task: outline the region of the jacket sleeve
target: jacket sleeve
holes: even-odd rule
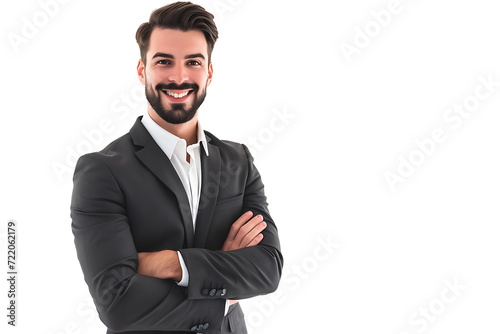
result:
[[[110,329],[114,331],[147,330],[164,330],[210,332],[220,327],[222,323],[225,303],[224,299],[200,300],[188,299],[186,288],[179,287],[173,280],[156,278],[137,274],[138,258],[128,223],[124,196],[112,174],[99,156],[95,153],[80,157],[75,170],[71,208],[72,228],[78,258],[82,267],[83,273],[101,320]]]
[[[261,214],[268,226],[263,231],[264,238],[259,245],[226,252],[192,248],[180,250],[186,264],[190,277],[188,292],[189,298],[202,300],[218,298],[221,292],[226,299],[243,299],[274,292],[277,288],[281,277],[283,262],[277,228],[269,213],[267,199],[264,192],[264,186],[260,175],[253,162],[253,158],[245,145],[243,146],[248,162],[248,174],[244,191],[243,206],[241,214],[250,210],[254,215]]]

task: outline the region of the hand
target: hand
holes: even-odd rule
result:
[[[267,226],[265,222],[263,222],[263,218],[260,214],[252,218],[253,213],[249,211],[245,213],[232,224],[230,231],[222,247],[222,251],[229,251],[243,248],[258,245],[263,238],[261,233]],[[237,300],[229,300],[229,306],[239,302]]]
[[[262,241],[263,237],[262,232],[267,226],[260,214],[252,218],[253,212],[248,211],[239,218],[232,225],[228,235],[222,247],[222,251],[229,251],[257,245]]]
[[[164,251],[150,252],[142,252],[138,253],[139,264],[137,271],[139,274],[165,279],[173,279],[178,282],[182,280],[182,271],[177,252],[170,250],[162,250]]]

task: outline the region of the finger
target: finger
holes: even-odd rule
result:
[[[237,244],[240,245],[244,237],[256,226],[263,221],[263,219],[262,215],[257,215],[251,219],[242,226],[241,226],[236,235],[233,241],[237,241]]]
[[[240,244],[240,248],[248,247],[253,240],[267,227],[267,224],[263,221],[255,225],[254,228],[249,231],[243,238]]]
[[[228,236],[227,235],[227,240],[234,240],[241,227],[251,218],[253,214],[251,211],[247,211],[234,222],[231,227]]]
[[[262,233],[261,233],[257,235],[246,247],[256,246],[257,245],[262,241],[264,236],[263,235]]]

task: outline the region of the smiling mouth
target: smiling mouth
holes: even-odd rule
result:
[[[178,99],[180,99],[187,96],[188,95],[194,91],[191,89],[189,90],[162,90],[165,94],[171,97]]]

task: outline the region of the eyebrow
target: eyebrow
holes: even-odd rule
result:
[[[174,56],[170,54],[159,52],[158,52],[151,58],[153,59],[159,57],[165,58],[174,59]],[[204,55],[200,53],[195,53],[197,54],[193,54],[187,55],[183,58],[185,59],[194,58],[201,58],[205,60],[205,59]]]

